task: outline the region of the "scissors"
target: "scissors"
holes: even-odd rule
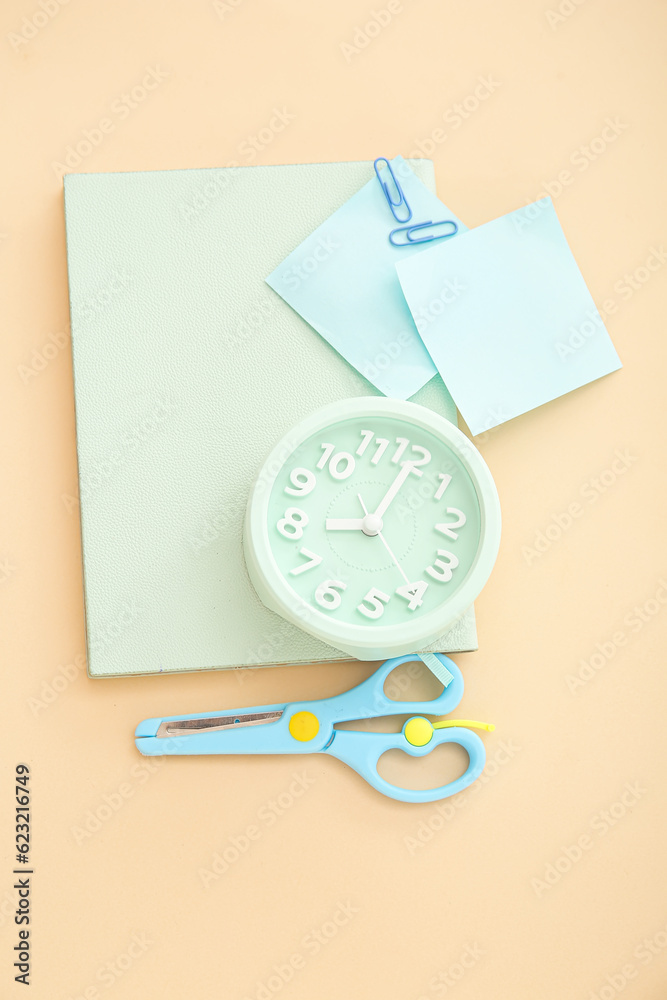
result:
[[[439,697],[426,701],[395,701],[384,693],[385,680],[401,664],[414,661],[417,656],[409,654],[387,660],[368,679],[346,692],[326,699],[271,705],[210,713],[147,719],[138,724],[134,742],[141,753],[148,756],[171,754],[251,754],[328,753],[351,767],[379,792],[396,800],[415,803],[435,801],[458,793],[477,779],[483,770],[486,758],[483,742],[469,727],[493,730],[493,725],[466,720],[431,722],[425,716],[445,716],[460,703],[464,687],[462,674],[452,660],[442,654],[435,654],[451,679]],[[428,789],[405,789],[390,783],[379,774],[377,765],[381,756],[390,749],[399,749],[414,757],[425,756],[438,746],[450,743],[460,744],[468,754],[469,766],[462,776],[444,785]],[[382,733],[334,729],[335,723],[418,712],[410,718],[399,733]]]

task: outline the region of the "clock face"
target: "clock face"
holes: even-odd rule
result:
[[[436,432],[381,411],[374,416],[363,415],[340,419],[307,436],[289,455],[275,474],[266,510],[267,539],[283,587],[336,627],[355,626],[370,630],[413,622],[434,612],[462,588],[478,556],[481,533],[481,509],[476,486],[462,458],[446,439]]]

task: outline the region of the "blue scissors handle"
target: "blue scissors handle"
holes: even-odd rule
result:
[[[337,730],[326,752],[350,766],[373,787],[386,796],[400,801],[415,803],[435,801],[456,794],[466,788],[480,776],[485,766],[486,756],[484,744],[477,734],[467,729],[459,727],[435,730],[429,742],[422,746],[412,745],[406,737],[406,730],[413,720],[408,720],[400,734],[382,734]],[[444,785],[428,789],[410,789],[397,786],[383,778],[378,771],[378,762],[384,753],[392,749],[399,749],[417,758],[432,752],[437,746],[449,743],[459,744],[466,750],[470,763],[463,775]]]
[[[436,715],[446,715],[457,707],[463,695],[464,683],[461,671],[451,659],[443,654],[435,653],[436,657],[452,676],[452,680],[436,698],[428,701],[421,700],[399,701],[390,698],[384,691],[386,680],[396,668],[406,663],[414,662],[420,658],[411,653],[387,660],[367,679],[352,689],[330,698],[300,705],[333,724],[342,721],[352,721],[361,719],[412,713]]]

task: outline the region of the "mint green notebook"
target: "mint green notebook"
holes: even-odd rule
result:
[[[105,174],[70,174],[64,180],[89,672],[94,677],[345,659],[344,655],[280,619],[261,605],[247,577],[242,552],[242,520],[252,480],[273,443],[306,414],[330,401],[377,392],[266,285],[265,277],[311,232],[373,175],[371,162],[340,163]],[[477,648],[472,610],[434,649],[458,651]],[[442,382],[436,377],[414,398],[455,421],[455,408]],[[429,161],[413,161],[417,175],[434,190],[433,166]]]

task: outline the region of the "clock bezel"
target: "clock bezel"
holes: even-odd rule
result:
[[[328,405],[312,413],[283,436],[267,457],[250,492],[244,527],[244,550],[249,577],[262,602],[279,615],[326,643],[361,660],[371,660],[416,652],[438,639],[460,619],[484,587],[496,561],[501,535],[501,514],[498,494],[488,466],[471,441],[453,424],[438,414],[418,404],[386,397],[357,397]],[[411,620],[391,625],[374,624],[356,625],[328,617],[290,588],[275,560],[269,534],[268,509],[272,490],[276,480],[296,449],[313,435],[339,423],[356,418],[377,416],[397,418],[440,437],[464,465],[476,491],[480,513],[480,540],[475,558],[462,584],[435,608]]]

